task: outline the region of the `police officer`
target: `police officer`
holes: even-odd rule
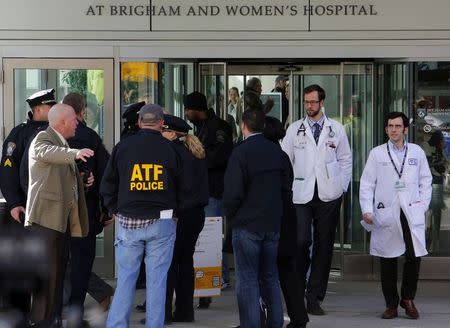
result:
[[[219,216],[223,216],[222,198],[224,187],[224,176],[227,163],[233,147],[232,132],[230,125],[225,121],[216,116],[212,109],[208,110],[206,97],[201,93],[196,91],[184,97],[184,104],[186,117],[195,125],[194,133],[199,139],[203,145],[205,150],[208,169],[209,202],[205,209],[205,215],[208,217]],[[204,297],[199,299],[199,308],[208,308],[211,302],[211,298]],[[223,280],[229,282],[228,271],[225,261],[223,271]]]
[[[141,102],[130,104],[126,109],[122,115],[122,117],[124,121],[124,127],[121,133],[121,137],[122,139],[134,134],[139,130],[138,121],[138,113],[141,108],[145,105],[145,101],[141,101]]]
[[[171,140],[182,160],[184,173],[187,187],[183,192],[182,202],[191,204],[187,209],[178,212],[177,234],[172,262],[168,275],[166,303],[166,324],[172,321],[179,322],[194,322],[193,302],[194,286],[194,278],[193,257],[198,236],[203,229],[205,218],[204,206],[208,204],[208,185],[207,168],[204,149],[198,138],[188,133],[192,129],[183,119],[169,115],[164,115],[163,135],[166,139]],[[172,303],[174,289],[176,294],[175,310],[172,315]]]
[[[3,148],[0,169],[0,187],[3,195],[7,202],[12,218],[22,224],[20,217],[25,212],[26,196],[21,187],[20,174],[20,164],[25,151],[28,145],[39,130],[47,128],[48,122],[48,112],[53,105],[56,104],[54,89],[47,89],[35,93],[26,100],[31,109],[28,113],[28,119],[13,129],[3,143]]]
[[[69,93],[63,98],[63,103],[72,106],[79,122],[76,129],[75,136],[68,139],[69,147],[77,149],[88,148],[94,150],[94,156],[90,157],[86,162],[79,162],[78,168],[86,183],[90,177],[94,179],[93,184],[89,187],[85,189],[86,202],[88,211],[89,223],[89,232],[87,237],[71,237],[71,256],[70,260],[71,270],[70,274],[71,278],[71,282],[70,305],[82,312],[89,281],[95,256],[96,235],[102,231],[103,227],[103,217],[107,218],[107,210],[102,211],[100,204],[99,185],[108,161],[109,155],[98,134],[86,125],[85,119],[86,109],[86,103],[84,98],[81,94],[75,93]]]
[[[147,285],[147,325],[153,327],[162,327],[164,323],[167,272],[171,263],[176,232],[175,212],[179,206],[178,200],[182,198],[180,185],[184,184],[181,159],[171,143],[160,134],[163,123],[163,109],[158,105],[150,104],[142,107],[139,113],[139,132],[122,140],[114,147],[100,186],[100,191],[106,207],[118,220],[116,235],[116,261],[118,268],[117,286],[107,320],[106,327],[127,327],[134,299],[135,286],[142,258],[145,256]]]

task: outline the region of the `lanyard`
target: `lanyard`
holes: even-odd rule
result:
[[[386,143],[387,147],[387,152],[391,162],[396,172],[399,177],[400,180],[404,169],[404,166],[407,155],[408,150],[408,146],[406,144],[406,147],[403,159],[401,166],[401,168],[400,173],[398,170],[394,162],[391,154],[390,151],[388,143]]]

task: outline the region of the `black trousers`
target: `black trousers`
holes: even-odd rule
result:
[[[61,318],[63,290],[63,283],[69,252],[69,239],[70,233],[68,228],[66,234],[35,224],[29,227],[30,232],[45,240],[48,253],[49,275],[48,282],[38,294],[33,295],[33,299],[30,316],[32,321],[40,324],[44,327],[50,326],[55,318]]]
[[[288,315],[291,323],[295,326],[307,323],[309,320],[306,310],[304,301],[305,279],[301,280],[298,278],[296,258],[292,257],[278,256],[277,263],[280,283],[284,298]]]
[[[174,289],[176,294],[175,309],[173,313],[174,318],[183,319],[194,319],[193,303],[194,285],[194,279],[193,256],[195,251],[195,247],[198,237],[204,226],[205,218],[204,207],[198,207],[178,213],[178,219],[176,237],[172,262],[168,272],[166,295],[166,305],[165,307],[166,319],[172,318],[172,306]]]
[[[108,297],[112,297],[114,293],[114,288],[107,283],[99,277],[96,273],[92,272],[91,273],[88,285],[88,292],[93,299],[100,303]]]
[[[70,277],[71,289],[69,302],[70,306],[75,306],[82,310],[88,288],[92,267],[95,257],[95,252],[96,236],[89,233],[87,237],[82,238],[72,237],[70,242],[71,246],[70,259]]]
[[[328,202],[321,201],[318,196],[316,186],[314,196],[312,200],[306,204],[296,204],[298,245],[297,266],[298,264],[298,278],[301,282],[306,280],[306,274],[311,264],[311,269],[306,291],[306,300],[312,302],[323,301],[326,293],[331,265],[335,233],[340,214],[341,198]],[[313,243],[312,256],[310,259],[310,247],[312,242],[311,227],[313,227]]]
[[[401,299],[412,300],[415,298],[420,268],[421,258],[415,256],[414,248],[411,236],[411,232],[406,218],[402,210],[401,213],[400,218],[406,250],[404,256],[405,256],[405,260],[403,268],[403,274],[401,286]],[[399,297],[397,287],[398,272],[397,271],[397,258],[380,258],[380,268],[382,289],[386,304],[387,307],[397,307],[399,303]]]
[[[88,288],[93,264],[95,259],[96,243],[96,236],[99,230],[100,222],[99,223],[98,201],[98,197],[87,197],[86,199],[89,222],[89,234],[85,237],[72,237],[70,241],[70,282],[71,286],[70,293],[69,305],[74,306],[82,312]]]

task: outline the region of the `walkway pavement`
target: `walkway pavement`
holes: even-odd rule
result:
[[[417,328],[421,327],[432,328],[450,328],[450,281],[420,281],[418,293],[416,299],[416,305],[420,312],[421,317],[418,321],[405,318],[403,309],[399,308],[399,318],[388,320],[379,319],[385,307],[379,282],[372,282],[343,281],[334,279],[330,280],[327,297],[322,305],[326,312],[326,316],[310,316],[310,322],[307,328],[331,327],[338,328],[344,327],[355,328],[388,328]],[[186,328],[233,327],[239,324],[236,298],[233,289],[223,291],[223,296],[214,300],[210,308],[206,310],[196,310],[195,314],[196,322],[187,324],[175,323],[169,326],[175,328]],[[93,302],[90,298],[87,305],[89,308],[86,314],[91,323],[98,327],[104,327],[104,316],[100,315],[93,306]],[[133,310],[130,328],[145,328],[139,322],[145,315]],[[144,290],[137,290],[136,304],[141,303],[145,297]],[[285,313],[285,325],[290,321]]]

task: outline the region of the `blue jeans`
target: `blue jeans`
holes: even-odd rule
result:
[[[240,327],[251,328],[261,328],[260,311],[260,296],[263,299],[267,307],[267,322],[269,328],[282,328],[284,321],[277,266],[277,260],[279,233],[262,233],[252,232],[242,228],[235,228],[232,232],[232,240],[234,252],[236,279],[236,291],[238,302],[240,322]]]
[[[212,197],[209,197],[208,205],[205,208],[205,216],[208,217],[223,217],[223,200],[221,199],[216,198]],[[230,282],[229,267],[228,268],[227,254],[223,252],[222,257],[222,279],[223,281],[228,283]]]
[[[134,301],[136,283],[139,273],[141,261],[145,253],[146,277],[146,298],[147,302],[146,323],[146,328],[164,328],[166,287],[167,273],[172,260],[174,243],[176,236],[176,221],[171,219],[163,219],[141,229],[125,229],[119,225],[116,234],[116,263],[118,267],[118,274],[117,285],[107,320],[106,327],[111,328],[125,328],[129,326],[129,320]]]

